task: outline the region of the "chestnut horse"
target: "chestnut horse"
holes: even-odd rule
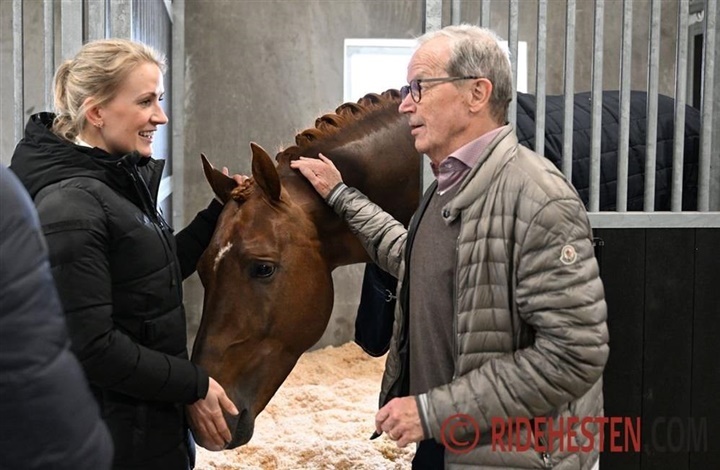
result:
[[[235,418],[226,416],[233,438],[227,447],[232,448],[245,444],[252,436],[255,417],[261,412],[295,365],[301,354],[318,341],[327,326],[333,305],[332,270],[339,266],[369,261],[367,254],[345,223],[331,210],[303,177],[288,165],[300,156],[315,157],[320,153],[330,158],[342,173],[347,184],[357,188],[406,225],[419,202],[421,157],[415,149],[406,118],[398,112],[400,97],[396,90],[388,90],[381,95],[371,94],[354,103],[346,103],[330,114],[316,120],[315,127],[296,135],[296,144],[275,155],[276,165],[260,146],[252,144],[252,177],[241,186],[215,169],[203,158],[205,173],[214,191],[226,204],[210,244],[198,264],[198,272],[205,289],[202,319],[193,350],[193,359],[222,385],[241,413]]]

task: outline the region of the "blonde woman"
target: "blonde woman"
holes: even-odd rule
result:
[[[115,448],[114,469],[192,469],[194,446],[189,438],[187,422],[191,422],[197,440],[208,449],[220,450],[230,438],[222,413],[238,413],[220,385],[187,359],[185,314],[182,302],[182,280],[193,272],[197,261],[209,241],[222,207],[216,200],[197,215],[187,228],[175,235],[156,208],[156,199],[164,161],[151,158],[154,133],[169,121],[162,108],[164,57],[146,45],[128,40],[111,39],[87,43],[74,58],[63,63],[55,73],[55,114],[41,113],[31,116],[10,165],[34,199],[48,244],[53,274],[67,318],[73,350],[80,361],[112,435]]]

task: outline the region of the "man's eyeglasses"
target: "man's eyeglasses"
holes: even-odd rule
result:
[[[402,100],[404,100],[409,93],[415,103],[419,103],[422,95],[422,83],[437,82],[447,82],[483,78],[476,76],[460,76],[458,77],[442,77],[422,79],[417,79],[410,81],[409,85],[403,86],[400,90]]]

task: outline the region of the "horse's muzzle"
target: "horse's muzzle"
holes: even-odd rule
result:
[[[232,435],[232,440],[227,444],[226,449],[232,449],[244,445],[251,440],[254,430],[254,418],[246,408],[242,408],[237,416],[225,414],[226,421]]]

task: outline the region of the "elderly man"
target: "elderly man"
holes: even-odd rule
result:
[[[573,188],[550,162],[519,144],[506,115],[512,89],[511,65],[494,32],[462,24],[423,35],[411,60],[399,110],[407,116],[417,150],[428,155],[437,180],[428,189],[408,230],[354,189],[343,184],[339,173],[328,159],[301,159],[292,163],[357,234],[376,263],[401,280],[400,302],[375,427],[402,446],[419,442],[412,468],[569,468],[590,469],[597,465],[601,434],[596,417],[603,415],[602,374],[608,355],[605,301],[586,211]],[[454,421],[462,416],[462,427]]]

